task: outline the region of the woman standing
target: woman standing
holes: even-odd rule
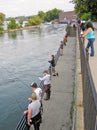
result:
[[[88,52],[90,47],[91,47],[91,51],[90,56],[94,56],[94,45],[95,37],[94,32],[94,28],[91,22],[88,22],[86,25],[87,30],[86,30],[82,36],[83,37],[85,37],[85,35],[88,40],[88,42],[86,48],[86,52]]]

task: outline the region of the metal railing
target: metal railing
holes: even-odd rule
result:
[[[97,130],[97,129],[95,129],[96,118],[97,114],[97,96],[96,92],[95,87],[91,73],[91,72],[88,60],[89,60],[89,54],[87,57],[87,54],[85,50],[84,43],[83,44],[84,40],[83,41],[81,37],[80,36],[80,28],[79,31],[79,39],[80,47],[81,63],[82,78],[83,90],[83,97],[84,113],[84,124],[85,130]]]
[[[22,116],[15,129],[16,130],[29,130],[27,124],[27,116],[26,115],[22,115]],[[55,64],[57,64],[58,58],[59,60],[60,52],[60,48],[58,48],[58,50],[56,54],[55,55]],[[51,76],[52,74],[51,64],[48,69],[50,73]],[[39,87],[42,88],[43,88],[43,82],[40,82]]]

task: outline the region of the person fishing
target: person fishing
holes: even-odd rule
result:
[[[47,61],[51,64],[52,75],[54,76],[58,76],[58,72],[56,72],[55,67],[56,66],[55,63],[55,59],[54,55],[51,55],[51,60]]]
[[[35,92],[38,100],[40,101],[41,105],[41,110],[43,113],[43,107],[42,100],[43,92],[41,88],[39,87],[38,87],[37,83],[33,82],[31,84],[32,89],[32,93]],[[27,99],[31,102],[32,100],[31,96],[30,98]]]
[[[37,100],[37,96],[35,92],[33,92],[31,98],[32,98],[32,102],[28,105],[28,109],[24,111],[24,115],[28,114],[27,115],[27,124],[28,128],[27,126],[28,130],[30,130],[30,126],[31,128],[33,124],[34,128],[34,130],[40,130],[41,117],[41,113],[40,110],[41,104],[39,100]]]
[[[45,70],[43,73],[44,76],[43,77],[39,77],[40,80],[43,81],[44,87],[43,85],[43,90],[46,94],[46,98],[45,96],[44,100],[49,100],[50,98],[51,89],[50,91],[51,87],[51,80],[50,75],[48,71],[49,70]]]

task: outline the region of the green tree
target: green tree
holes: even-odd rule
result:
[[[38,15],[44,22],[45,13],[43,11],[39,11],[38,14]]]
[[[58,19],[59,15],[59,13],[63,10],[59,10],[55,8],[55,9],[47,11],[45,16],[44,20],[49,22],[55,19]]]
[[[16,22],[15,18],[11,18],[10,22],[8,24],[8,29],[15,29],[19,28],[19,26]]]
[[[72,0],[72,1],[75,5],[75,10],[79,17],[80,19],[81,17],[81,16],[85,14],[86,15],[87,13],[87,17],[89,12],[91,14],[90,18],[93,20],[96,19],[97,21],[97,1],[96,0],[90,1],[92,0]]]
[[[4,30],[3,27],[0,26],[0,34],[2,34]]]
[[[42,23],[42,19],[37,15],[33,16],[29,19],[29,20],[27,24],[24,26],[31,26],[40,25]]]
[[[91,15],[90,11],[89,13],[84,13],[81,17],[81,19],[86,21],[90,19]]]
[[[23,25],[23,20],[24,19],[20,18],[19,23],[20,27],[24,26]]]
[[[5,19],[5,14],[4,14],[0,12],[0,34],[3,33],[3,29],[4,30],[2,26]]]
[[[0,25],[2,25],[5,19],[5,14],[1,13],[0,14]]]

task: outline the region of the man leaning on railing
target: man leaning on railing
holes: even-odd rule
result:
[[[35,130],[40,130],[41,117],[41,113],[40,108],[41,108],[41,104],[39,100],[37,100],[37,96],[35,92],[33,92],[31,98],[32,98],[32,102],[28,105],[28,109],[24,111],[24,115],[28,114],[27,115],[27,120],[28,130],[30,130],[30,129],[32,126],[33,123],[34,129]]]

